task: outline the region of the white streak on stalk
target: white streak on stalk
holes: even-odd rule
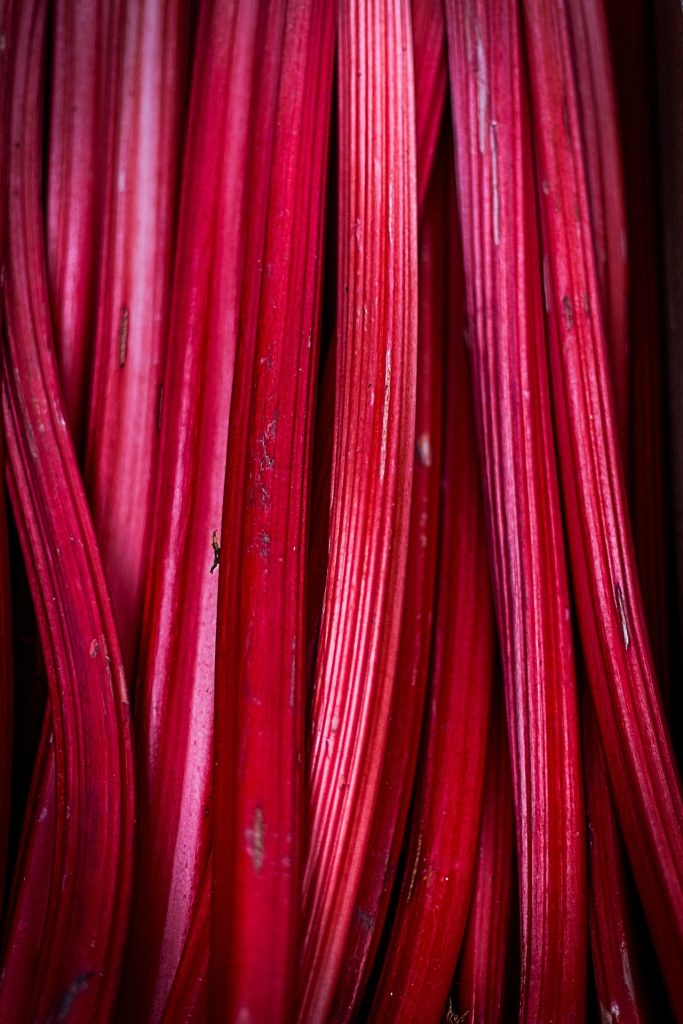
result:
[[[391,349],[389,346],[386,353],[385,374],[385,385],[382,422],[381,448],[380,453],[380,480],[384,479],[386,467],[387,441],[390,399],[391,391]]]
[[[478,113],[478,137],[480,154],[484,154],[486,150],[486,130],[488,98],[489,91],[484,48],[478,21],[475,20],[476,50],[477,109]]]
[[[496,130],[497,128],[497,122],[493,119],[490,123],[491,157],[492,191],[492,224],[494,244],[498,246],[500,242],[500,203],[498,177],[498,154]]]

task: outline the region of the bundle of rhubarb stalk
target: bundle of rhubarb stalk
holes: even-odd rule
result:
[[[0,0],[0,323],[2,355],[0,558],[0,1021],[10,1024],[214,1024],[645,1022],[683,1021],[683,798],[677,676],[683,660],[683,11],[675,0],[135,0]]]

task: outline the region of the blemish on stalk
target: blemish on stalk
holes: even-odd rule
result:
[[[369,932],[373,931],[375,926],[375,917],[374,915],[363,910],[361,907],[357,906],[355,910],[356,915],[362,926]]]
[[[265,857],[265,828],[263,811],[261,807],[257,806],[254,812],[252,827],[244,832],[247,845],[247,850],[255,872],[258,874],[261,870],[263,866]]]
[[[550,192],[550,183],[548,179],[542,179],[542,190],[545,195],[548,195]]]
[[[417,848],[412,871],[407,899],[408,904],[410,902],[413,895],[417,877],[421,853],[422,841],[422,833],[418,834]]]
[[[416,439],[416,452],[418,460],[422,466],[427,468],[431,467],[433,461],[430,436],[428,433],[423,433]]]
[[[90,971],[79,975],[75,978],[64,992],[57,1003],[55,1020],[60,1021],[64,1021],[68,1019],[77,996],[87,990],[90,982],[91,978],[101,976],[101,972]]]
[[[272,469],[275,464],[275,459],[269,448],[275,440],[277,433],[277,428],[279,416],[279,410],[275,409],[273,416],[262,433],[258,437],[257,442],[261,450],[260,463],[260,469],[263,471],[268,469]]]
[[[494,119],[490,123],[491,159],[492,191],[492,207],[493,235],[494,245],[498,246],[500,241],[500,209],[498,175],[497,123]]]
[[[124,367],[126,362],[129,327],[129,311],[126,305],[121,305],[118,333],[118,364],[120,368]]]
[[[264,561],[268,562],[271,550],[271,536],[265,531],[261,531],[258,535],[257,540],[259,552]]]
[[[384,397],[382,419],[382,427],[380,457],[380,480],[384,479],[386,467],[387,441],[390,397],[391,393],[391,348],[387,347],[385,366]]]
[[[474,25],[476,40],[476,71],[478,127],[478,140],[480,153],[484,155],[486,148],[486,114],[488,103],[488,80],[486,66],[486,57],[478,21],[474,19]]]
[[[99,645],[97,639],[93,639],[90,644],[89,649],[89,654],[92,659],[96,658],[100,650]]]
[[[591,317],[592,314],[589,297],[587,293],[584,293],[583,298],[583,306],[584,312],[587,317]]]
[[[213,563],[210,568],[211,575],[219,565],[220,561],[221,548],[218,539],[217,531],[213,530],[211,543],[213,551]]]
[[[157,420],[156,418],[157,432],[161,433],[162,421],[164,387],[162,382],[159,386],[157,405]]]
[[[568,295],[564,295],[562,299],[562,309],[565,328],[567,331],[571,331],[574,326],[574,316],[571,301]]]
[[[630,637],[624,596],[620,585],[617,583],[615,588],[617,605],[618,607],[621,623],[622,637],[625,650],[628,651],[630,644]]]
[[[550,313],[551,308],[550,297],[550,291],[549,272],[548,259],[546,254],[543,255],[543,265],[542,269],[543,275],[543,280],[544,296],[546,313]]]

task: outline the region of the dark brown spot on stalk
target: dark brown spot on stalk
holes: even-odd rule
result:
[[[356,916],[363,927],[369,932],[373,931],[375,926],[375,917],[374,915],[363,910],[361,907],[357,906],[355,910]]]
[[[213,531],[211,544],[212,545],[214,560],[210,570],[211,575],[219,565],[221,549],[218,540],[217,531]]]
[[[255,808],[253,821],[251,829],[247,829],[245,835],[247,842],[247,850],[255,872],[259,873],[263,867],[265,856],[265,828],[263,810],[258,806]]]
[[[127,354],[128,337],[129,329],[129,311],[126,305],[121,305],[118,335],[118,359],[119,367],[123,368],[125,365]]]
[[[574,316],[571,301],[568,295],[564,295],[562,301],[563,318],[566,330],[571,331],[574,326]]]

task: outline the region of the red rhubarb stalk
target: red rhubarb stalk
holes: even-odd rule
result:
[[[443,456],[440,518],[441,526],[430,676],[419,771],[414,794],[405,868],[388,939],[388,946],[372,1008],[373,1020],[389,1020],[399,1015],[403,1021],[426,1024],[440,1020],[458,959],[473,884],[482,805],[494,648],[493,609],[470,378],[464,336],[464,281],[455,202],[451,200],[450,243],[446,248],[449,319],[445,359]],[[440,219],[448,209],[448,191],[440,192]],[[449,145],[446,165],[452,182],[452,149]]]
[[[51,75],[49,83],[49,141],[46,164],[47,208],[46,228],[48,280],[57,356],[68,422],[79,455],[84,445],[88,388],[96,314],[97,273],[107,147],[109,139],[107,111],[118,66],[117,48],[123,7],[121,1],[83,3],[78,0],[54,0],[51,37]]]
[[[139,813],[135,890],[120,1008],[122,1019],[147,1022],[159,1020],[194,916],[210,847],[210,811],[218,577],[215,571],[219,549],[230,404],[244,246],[243,213],[247,194],[264,208],[262,186],[270,160],[270,144],[281,40],[281,19],[267,18],[269,4],[214,0],[202,6],[198,34],[185,148],[167,362],[161,398],[161,428],[153,534],[141,647],[140,691],[136,695]],[[250,227],[258,240],[263,228]]]
[[[370,839],[344,955],[344,963],[330,1019],[337,1021],[348,1020],[364,994],[384,924],[402,844],[415,775],[421,731],[431,645],[439,521],[444,349],[447,309],[447,238],[443,210],[450,183],[450,170],[443,136],[419,231],[418,326],[417,390],[413,477],[404,600],[395,689],[390,714],[390,727]]]
[[[505,689],[516,820],[521,940],[520,1021],[581,1019],[584,1013],[586,944],[584,822],[578,715],[568,588],[553,435],[532,172],[530,133],[517,2],[461,4],[448,0],[447,13],[458,192],[463,234],[469,322],[480,447],[484,469],[489,539]]]
[[[414,440],[417,345],[417,247],[412,48],[408,0],[344,0],[338,12],[339,136],[339,235],[337,368],[328,571],[314,693],[309,817],[310,837],[303,892],[306,926],[300,976],[299,1020],[311,1024],[326,1020],[338,978],[371,832],[372,815],[378,798],[395,679],[407,552]]]
[[[633,550],[607,362],[607,347],[594,254],[590,245],[590,212],[579,142],[580,122],[566,5],[558,0],[531,0],[524,9],[539,176],[549,185],[541,194],[544,243],[548,254],[547,286],[551,332],[551,361],[556,430],[577,611],[591,689],[605,751],[611,786],[627,850],[675,1011],[683,1016],[683,988],[680,965],[683,955],[683,802],[647,636]]]
[[[495,1024],[504,1020],[506,987],[509,983],[509,957],[514,865],[514,814],[509,751],[505,729],[503,693],[494,688],[481,826],[476,872],[461,960],[452,997],[460,1019],[470,1024]]]
[[[418,211],[422,214],[430,185],[432,168],[435,163],[442,126],[447,89],[446,28],[442,0],[412,0],[413,41],[415,94],[415,126],[418,193]]]
[[[299,955],[301,878],[303,865],[306,626],[305,591],[311,443],[319,345],[327,175],[334,54],[334,12],[331,5],[314,0],[294,3],[278,0],[269,17],[281,20],[283,37],[269,179],[258,202],[268,210],[262,247],[257,249],[251,218],[261,221],[261,210],[253,207],[246,221],[248,239],[231,410],[221,540],[216,677],[216,729],[214,781],[212,926],[209,1019],[291,1021],[294,1010]]]
[[[83,1022],[107,1018],[115,992],[129,903],[132,847],[133,799],[132,755],[127,697],[113,619],[75,456],[67,429],[52,343],[41,220],[42,132],[41,120],[46,5],[38,0],[17,6],[11,123],[9,231],[10,242],[3,291],[7,328],[3,365],[3,413],[7,437],[10,492],[33,596],[47,668],[54,733],[56,780],[55,836],[51,870],[42,882],[50,888],[45,923],[36,948],[11,945],[5,952],[3,983],[0,987],[0,1017],[7,1020],[60,1018]],[[31,957],[31,970],[25,970],[25,957]]]
[[[166,338],[169,322],[171,274],[175,223],[179,146],[182,134],[181,103],[184,97],[188,8],[184,0],[161,4],[151,0],[125,6],[119,71],[108,115],[115,123],[115,148],[101,187],[105,208],[97,301],[97,316],[87,434],[86,477],[94,523],[114,609],[127,675],[134,680],[146,574],[152,542],[153,491],[159,435],[158,420]]]

